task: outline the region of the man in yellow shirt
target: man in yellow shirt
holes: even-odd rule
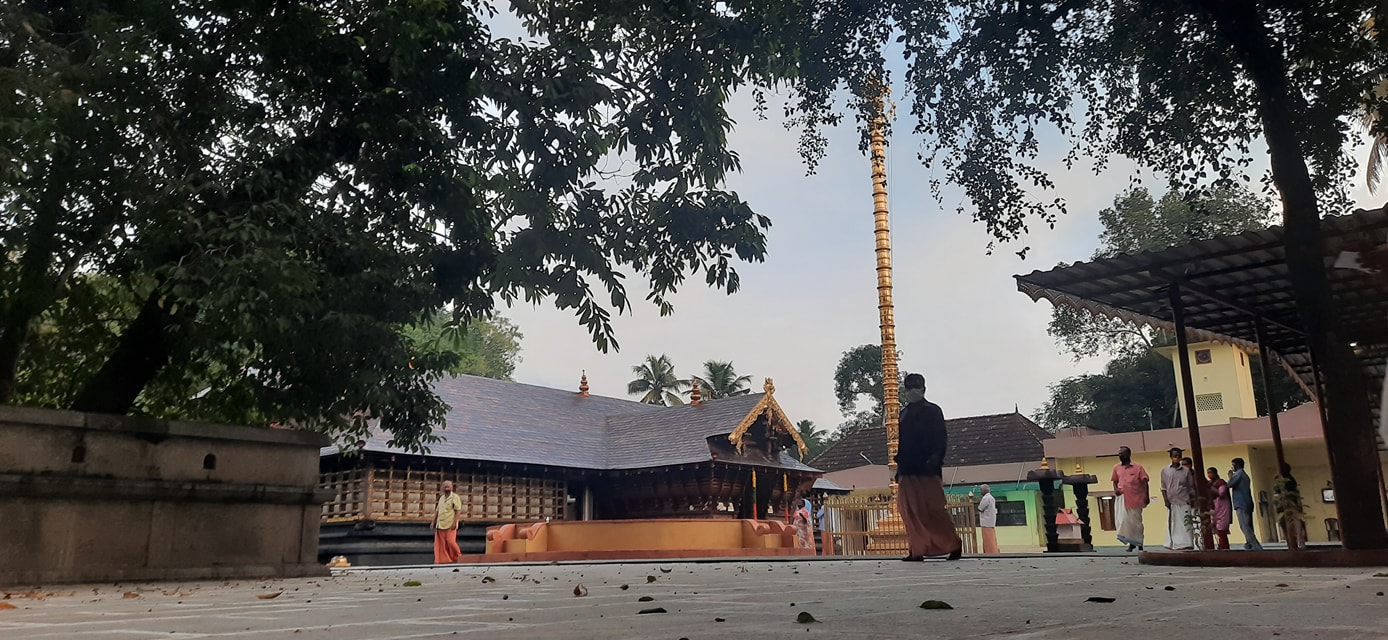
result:
[[[453,492],[453,485],[451,481],[445,481],[442,486],[443,493],[438,502],[436,509],[436,517],[431,526],[435,529],[434,550],[434,563],[453,563],[458,561],[461,555],[461,551],[456,541],[457,529],[463,506],[460,497]]]

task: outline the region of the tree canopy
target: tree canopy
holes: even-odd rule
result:
[[[701,397],[711,400],[722,398],[748,395],[751,391],[752,376],[748,375],[738,375],[731,361],[725,362],[711,360],[704,362],[704,368],[701,374],[689,377],[688,382],[692,385],[696,380],[700,387]],[[692,387],[685,394],[692,394]]]
[[[763,259],[767,221],[722,184],[739,159],[727,146],[729,89],[771,73],[768,65],[747,63],[755,45],[744,19],[710,5],[630,8],[584,1],[559,7],[521,2],[510,7],[529,37],[499,37],[487,26],[495,10],[484,3],[368,0],[287,4],[245,0],[212,4],[137,0],[124,3],[6,3],[0,9],[0,294],[0,402],[36,399],[47,407],[257,424],[297,422],[355,440],[373,418],[402,446],[421,447],[445,409],[430,387],[453,363],[413,351],[404,331],[451,305],[455,329],[489,316],[496,301],[550,302],[574,313],[603,351],[617,345],[609,317],[630,307],[623,273],[641,277],[662,314],[673,310],[669,297],[692,275],[728,293],[739,289],[735,262]],[[44,351],[56,344],[72,357],[53,372]],[[67,384],[39,390],[60,374]]]
[[[632,395],[641,395],[640,402],[648,404],[671,406],[684,404],[678,393],[690,386],[690,381],[678,378],[675,372],[675,368],[668,356],[662,355],[648,355],[642,363],[631,368],[637,377],[628,383],[628,393]]]
[[[432,358],[441,355],[453,361],[447,370],[454,374],[466,374],[510,381],[520,360],[522,333],[516,325],[505,317],[497,316],[473,321],[464,328],[452,326],[447,315],[442,313],[426,324],[408,328],[404,331],[416,352],[422,352]]]

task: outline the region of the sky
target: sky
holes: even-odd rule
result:
[[[738,123],[729,143],[741,155],[743,171],[731,177],[728,186],[771,220],[766,263],[739,264],[742,290],[732,295],[708,289],[697,276],[675,297],[675,314],[662,318],[638,285],[629,289],[635,308],[613,320],[621,351],[600,354],[574,316],[546,305],[502,307],[499,312],[517,323],[523,333],[521,361],[513,376],[520,382],[576,390],[585,370],[593,394],[625,398],[633,367],[650,354],[668,354],[681,377],[697,374],[706,360],[732,361],[738,373],[753,376],[753,391],[760,391],[765,377],[774,379],[777,399],[793,421],[808,420],[829,431],[842,421],[833,390],[833,373],[844,350],[879,341],[870,169],[850,125],[830,132],[829,153],[812,176],[796,152],[797,137],[774,119],[758,120],[749,95],[739,95],[730,110]],[[1068,376],[1101,370],[1105,361],[1096,357],[1077,362],[1059,352],[1046,330],[1052,307],[1018,292],[1012,276],[1088,258],[1097,247],[1101,227],[1095,214],[1126,188],[1136,169],[1131,162],[1116,157],[1101,175],[1082,165],[1069,172],[1058,162],[1051,163],[1051,174],[1070,211],[1051,228],[1036,224],[1021,244],[1000,246],[990,255],[986,227],[955,211],[963,200],[958,190],[946,190],[940,203],[929,192],[930,172],[914,158],[920,142],[909,137],[909,122],[899,122],[888,153],[896,328],[901,370],[925,374],[929,397],[952,418],[1019,411],[1033,417],[1048,398],[1048,386]],[[1353,192],[1361,207],[1372,200],[1361,186]],[[1048,151],[1058,158],[1066,149],[1056,140]],[[1164,182],[1145,177],[1157,194]],[[1024,260],[1014,253],[1024,245],[1031,248]]]

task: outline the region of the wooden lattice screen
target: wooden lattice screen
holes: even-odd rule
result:
[[[564,519],[566,503],[565,484],[559,480],[496,474],[412,469],[383,468],[329,472],[322,475],[323,488],[335,491],[335,497],[323,506],[324,522],[366,521],[428,521],[433,517],[443,480],[453,480],[455,493],[463,500],[463,521],[488,522],[531,522],[549,519]]]

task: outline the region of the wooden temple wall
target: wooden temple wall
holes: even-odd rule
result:
[[[324,523],[371,521],[428,522],[433,518],[443,481],[452,480],[456,494],[463,500],[463,522],[529,522],[564,519],[567,493],[562,479],[513,475],[491,472],[391,467],[364,467],[322,472],[321,487],[333,492],[334,497],[323,505],[322,514]]]

